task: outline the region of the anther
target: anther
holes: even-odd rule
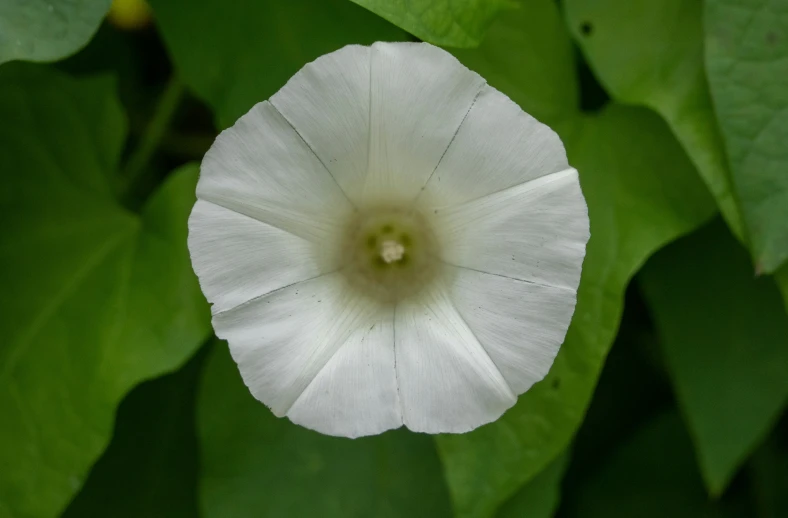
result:
[[[400,261],[403,257],[405,253],[405,247],[400,242],[393,240],[386,240],[381,244],[380,251],[380,256],[385,262],[389,264],[393,262]]]

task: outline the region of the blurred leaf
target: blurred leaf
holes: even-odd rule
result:
[[[788,263],[779,269],[774,275],[775,282],[776,282],[781,292],[783,298],[783,302],[786,310],[788,313]]]
[[[769,205],[771,232],[788,231],[788,175],[783,174],[786,167],[786,156],[783,151],[787,118],[783,115],[768,132],[759,137],[760,156],[744,157],[746,141],[738,141],[740,158],[748,160],[746,167],[751,168],[770,148],[775,161],[773,166],[765,166],[744,181],[754,189],[744,193],[737,179],[738,193],[733,192],[731,176],[740,177],[735,165],[733,173],[728,166],[722,135],[718,129],[703,65],[703,35],[702,2],[697,0],[565,0],[567,23],[599,78],[613,97],[620,102],[649,106],[663,116],[684,147],[713,195],[727,223],[740,240],[755,239],[753,226],[748,224],[749,235],[745,236],[739,201],[745,202],[744,210],[753,209],[752,197]],[[732,105],[721,119],[724,129],[730,125],[755,137],[753,126],[778,112],[754,109],[747,96],[746,106]],[[778,82],[788,76],[787,69],[785,74],[772,73],[768,101],[781,96],[785,107],[788,89],[779,87]],[[775,273],[785,304],[788,309],[788,263]],[[736,82],[729,80],[726,95],[732,96],[740,90]],[[788,250],[788,234],[785,239],[771,242]],[[765,31],[761,13],[756,31]],[[775,67],[786,60],[762,66]],[[739,67],[761,66],[756,63],[744,64]],[[737,69],[736,78],[743,77],[741,69]],[[737,32],[743,28],[740,23],[734,27]],[[767,171],[765,182],[761,171]],[[740,113],[750,113],[744,119]],[[760,84],[757,80],[750,88]],[[765,34],[780,34],[774,31]]]
[[[671,412],[656,417],[613,453],[586,485],[576,494],[566,498],[566,518],[665,518],[712,518],[735,517],[749,518],[753,515],[747,507],[748,501],[737,494],[729,501],[717,504],[708,501],[693,460],[691,444],[679,418],[675,413]]]
[[[513,497],[502,506],[496,516],[498,518],[552,518],[560,502],[561,484],[570,456],[568,451],[557,458],[527,484],[520,489]]]
[[[517,0],[521,7],[498,17],[492,25],[481,47],[473,50],[452,50],[453,54],[464,64],[484,77],[490,85],[504,92],[526,112],[543,122],[551,125],[567,118],[576,116],[579,96],[572,46],[556,4],[553,0]]]
[[[143,51],[137,38],[130,33],[119,31],[109,24],[102,24],[89,43],[78,53],[56,64],[56,68],[72,76],[101,75],[110,75],[115,78],[117,85],[117,94],[127,113],[131,118],[146,115],[146,109],[155,97],[155,91],[151,93],[151,86],[146,83],[143,70],[151,61],[149,52],[146,56],[141,55]]]
[[[641,283],[659,330],[665,357],[680,405],[691,430],[706,484],[713,495],[720,495],[739,466],[768,432],[788,400],[788,319],[777,290],[771,278],[753,279],[746,251],[734,240],[722,223],[717,223],[670,246],[651,259],[641,273]]]
[[[788,471],[788,416],[786,416],[782,424],[762,446],[753,455],[750,465],[749,474],[753,484],[759,518],[783,518],[788,516]]]
[[[86,44],[95,32],[110,7],[111,0],[3,0],[0,4],[0,64],[13,60],[42,61],[54,61],[74,53]]]
[[[353,0],[353,2],[366,8],[424,41],[439,45],[464,48],[475,47],[480,44],[489,25],[500,11],[514,7],[512,0]]]
[[[740,201],[753,252],[759,270],[773,272],[788,259],[788,151],[785,144],[788,139],[788,4],[783,0],[707,0],[705,12],[705,56],[711,91],[727,147],[735,187]]]
[[[461,516],[475,517],[490,516],[496,507],[536,474],[561,451],[565,449],[582,420],[604,360],[615,336],[621,314],[624,291],[631,277],[654,251],[677,237],[698,227],[714,213],[713,203],[681,148],[662,121],[647,109],[611,105],[599,115],[578,120],[575,130],[563,135],[570,162],[579,170],[581,183],[588,204],[591,229],[575,313],[566,339],[547,378],[519,398],[519,402],[499,420],[467,434],[437,437],[456,511]]]
[[[675,406],[673,394],[661,360],[661,355],[645,304],[634,285],[630,284],[627,291],[621,325],[612,348],[606,360],[591,402],[582,424],[573,441],[571,461],[565,479],[565,491],[570,491],[579,485],[633,433],[667,408]]]
[[[177,372],[143,383],[130,392],[119,406],[113,438],[108,448],[92,469],[84,487],[65,511],[62,518],[197,518],[198,446],[195,429],[195,411],[196,389],[205,355],[201,351]]]
[[[240,0],[229,2],[217,2],[213,0],[151,0],[155,18],[176,67],[184,82],[189,86],[214,109],[220,128],[231,125],[255,104],[268,98],[277,91],[303,66],[320,56],[352,43],[369,44],[381,40],[389,41],[407,39],[407,34],[362,8],[346,0]]]
[[[201,508],[204,518],[316,517],[435,518],[451,516],[450,504],[433,442],[428,435],[412,433],[404,429],[390,431],[378,436],[353,439],[326,436],[275,417],[263,404],[255,400],[244,385],[226,347],[219,346],[213,351],[208,359],[198,401],[198,425],[203,467],[201,474]]]
[[[0,412],[3,417],[0,439],[0,515],[47,517],[56,515],[82,485],[87,471],[109,442],[115,408],[126,393],[139,382],[178,367],[209,334],[208,309],[191,268],[186,243],[186,219],[193,203],[197,171],[192,165],[174,173],[138,215],[124,210],[113,198],[114,173],[125,134],[125,121],[113,93],[113,82],[105,78],[76,81],[41,66],[11,64],[0,69],[0,170],[7,173],[0,187],[0,217],[5,225],[0,241],[0,284],[5,288],[0,307],[4,339],[0,347]]]
[[[599,79],[614,99],[623,103],[649,106],[663,116],[685,149],[714,196],[727,222],[739,237],[743,236],[741,214],[731,187],[722,138],[717,127],[703,65],[702,0],[565,0],[565,11],[568,25]]]

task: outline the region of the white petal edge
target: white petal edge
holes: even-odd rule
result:
[[[203,292],[212,304],[213,314],[225,311],[258,297],[288,285],[314,277],[335,267],[329,257],[322,257],[322,249],[313,243],[277,228],[203,200],[198,200],[190,214],[188,243],[194,270],[198,277]]]
[[[425,214],[431,219],[441,243],[441,260],[452,265],[535,283],[577,290],[586,246],[589,236],[589,224],[586,204],[582,194],[576,170],[570,168],[455,206],[434,210]]]
[[[399,302],[395,314],[395,351],[398,382],[404,424],[413,431],[432,433],[463,433],[495,420],[516,402],[516,398],[501,374],[452,303],[443,285],[439,282],[415,299]]]
[[[402,425],[395,369],[394,350],[393,308],[387,307],[376,314],[370,326],[359,326],[339,349],[309,385],[286,415],[295,423],[325,434],[352,438],[376,434]]]
[[[357,436],[374,434],[401,424],[397,401],[392,346],[383,328],[376,332],[373,325],[385,326],[385,314],[380,307],[349,289],[341,273],[330,273],[279,290],[214,316],[213,323],[218,337],[228,340],[231,354],[238,365],[243,379],[253,396],[270,407],[274,414],[280,417],[288,415],[298,423],[324,433]],[[352,377],[344,378],[362,357],[357,352],[362,352],[372,367],[369,372],[358,372]],[[353,414],[354,422],[342,422],[342,417]],[[332,403],[331,408],[317,408],[315,404]],[[332,390],[333,394],[319,394],[326,389]],[[352,397],[349,391],[358,391]]]
[[[490,86],[484,86],[435,172],[427,183],[418,200],[419,207],[438,207],[462,203],[569,168],[564,146],[555,132],[526,113],[506,96]]]
[[[469,70],[448,52],[425,43],[376,43],[371,48],[371,70],[369,164],[363,194],[365,203],[374,204],[383,201],[412,202],[435,170],[485,82],[479,75]]]
[[[460,314],[516,394],[522,394],[547,374],[565,337],[576,303],[576,292],[570,289],[545,286],[460,268],[452,270],[451,298]]]
[[[364,179],[367,173],[369,140],[370,48],[356,45],[350,45],[332,53],[325,55],[306,65],[288,81],[286,85],[269,100],[301,135],[355,205],[361,204],[361,194]]]
[[[308,240],[320,243],[330,242],[336,238],[339,227],[354,208],[330,173],[298,134],[273,105],[266,101],[256,105],[232,126],[221,133],[204,157],[197,187],[197,197],[276,227]]]

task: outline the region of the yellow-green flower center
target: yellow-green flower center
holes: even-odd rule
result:
[[[358,211],[348,225],[344,241],[342,262],[344,272],[352,286],[377,299],[388,302],[395,301],[417,293],[434,278],[437,267],[437,242],[425,219],[417,212],[385,208]]]

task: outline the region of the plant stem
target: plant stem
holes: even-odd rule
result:
[[[173,75],[168,82],[157,104],[152,118],[140,138],[139,142],[126,163],[121,176],[118,190],[121,198],[128,201],[128,198],[133,196],[139,186],[144,184],[148,181],[151,174],[148,166],[151,158],[158,148],[166,133],[168,128],[184,94],[184,85]]]

